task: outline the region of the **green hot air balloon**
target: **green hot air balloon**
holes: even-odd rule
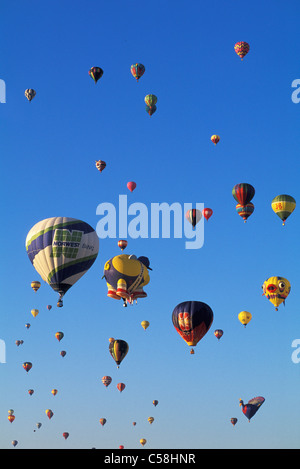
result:
[[[296,206],[296,202],[294,198],[291,196],[284,194],[275,197],[272,201],[271,206],[273,210],[279,217],[282,221],[284,226],[286,220],[291,214],[294,210]]]

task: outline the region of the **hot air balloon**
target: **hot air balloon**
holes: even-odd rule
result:
[[[112,337],[111,337],[108,339],[110,343],[114,342],[115,339]]]
[[[29,329],[31,325],[30,323],[26,323],[25,326],[28,330]]]
[[[23,365],[22,365],[26,372],[28,373],[32,367],[32,363],[30,362],[24,362]]]
[[[136,426],[136,422],[134,422],[136,421],[132,422],[133,426]]]
[[[236,206],[236,210],[239,215],[243,218],[245,224],[250,215],[253,213],[254,209],[254,207],[253,203],[249,202],[249,203],[245,205],[237,204]]]
[[[66,353],[67,352],[63,350],[63,351],[60,352],[60,355],[63,357],[65,357]]]
[[[214,334],[219,341],[220,339],[221,338],[223,334],[223,330],[219,329],[216,329],[214,332]]]
[[[275,197],[272,201],[271,206],[273,210],[279,217],[282,221],[284,226],[286,220],[294,210],[296,206],[296,202],[294,198],[291,196],[284,194]]]
[[[151,324],[147,321],[145,320],[141,322],[141,325],[145,331],[149,326]]]
[[[153,400],[153,402],[152,402],[155,407],[158,405],[158,400]]]
[[[132,181],[131,181],[127,183],[127,187],[132,193],[133,191],[136,187],[136,183]]]
[[[118,383],[117,385],[117,389],[121,392],[125,389],[126,385],[123,383]]]
[[[40,289],[41,283],[38,281],[33,281],[32,283],[31,281],[31,286],[34,291],[34,292],[38,291],[39,287]]]
[[[189,346],[196,346],[199,341],[203,338],[210,328],[213,321],[213,312],[207,304],[199,301],[185,301],[185,302],[178,304],[173,311],[172,316],[172,321],[176,330]]]
[[[127,240],[119,240],[118,242],[118,246],[121,250],[122,251],[126,248],[128,244]]]
[[[93,264],[98,254],[99,246],[99,240],[95,231],[91,226],[84,222],[73,218],[61,217],[53,217],[41,221],[32,227],[27,236],[26,241],[26,249],[30,260],[37,271],[46,282],[51,286],[53,290],[59,293],[59,301],[62,307],[62,297],[88,270]]]
[[[234,49],[238,56],[243,60],[243,59],[249,51],[250,49],[249,43],[242,41],[235,43]]]
[[[291,290],[290,282],[286,279],[278,276],[273,276],[275,277],[271,277],[264,282],[262,286],[263,291],[263,295],[265,295],[268,300],[275,306],[275,310],[278,311],[278,307],[281,303],[285,304],[285,301]]]
[[[123,445],[119,445],[119,449],[124,449],[124,446]]]
[[[52,418],[54,414],[52,410],[50,409],[46,409],[45,414],[46,412],[47,417],[50,419]]]
[[[40,427],[41,429],[42,423],[38,422],[37,424],[36,422],[36,426],[39,430]]]
[[[12,440],[12,445],[15,447],[18,443],[18,441],[16,440]]]
[[[109,344],[109,351],[112,357],[115,361],[118,366],[118,369],[120,364],[127,354],[129,349],[129,346],[127,342],[123,340],[119,339],[118,339],[113,342]]]
[[[52,389],[51,393],[53,393],[51,394],[55,396],[58,392],[58,390],[56,389]]]
[[[200,210],[196,209],[191,209],[187,211],[185,215],[186,219],[192,224],[193,229],[195,228],[196,224],[200,221],[202,217],[202,213]]]
[[[56,331],[55,336],[59,342],[60,341],[61,341],[64,336],[64,333],[62,332],[57,332]]]
[[[211,136],[211,140],[215,145],[220,141],[220,137],[217,135],[213,135]]]
[[[245,183],[239,183],[234,186],[232,190],[232,194],[235,200],[241,205],[246,205],[251,201],[255,194],[255,190],[253,186],[251,184]]]
[[[138,81],[144,73],[145,71],[145,67],[144,65],[140,63],[136,63],[136,64],[131,65],[131,73],[136,80]]]
[[[111,298],[119,300],[123,298],[123,305],[126,306],[128,302],[132,304],[134,300],[147,297],[147,293],[142,288],[150,282],[149,270],[149,259],[142,256],[136,259],[136,256],[132,255],[121,254],[110,259],[104,265],[104,277],[106,281],[108,290],[107,295]]]
[[[96,167],[100,172],[100,173],[104,170],[106,166],[106,162],[101,160],[99,160],[95,162]]]
[[[236,418],[231,418],[230,420],[233,426],[235,426],[238,421],[238,419]]]
[[[33,89],[26,89],[24,95],[25,93],[25,97],[28,99],[29,103],[36,95],[36,91]]]
[[[8,415],[13,415],[14,414],[14,410],[13,409],[9,409],[8,411]]]
[[[207,221],[208,221],[208,219],[212,216],[213,212],[214,211],[210,208],[205,208],[202,210],[202,214]]]
[[[251,313],[250,313],[246,311],[241,311],[238,316],[239,321],[246,327],[247,324],[251,321],[252,317]]]
[[[155,113],[157,109],[156,105],[152,105],[151,107],[147,106],[145,108],[146,112],[148,113],[150,117]]]
[[[140,444],[143,446],[146,444],[147,440],[143,438],[141,439],[140,440]]]
[[[104,426],[107,420],[105,419],[107,418],[100,418],[100,420],[99,421],[102,426]]]
[[[157,101],[157,97],[153,94],[149,94],[145,96],[144,100],[147,106],[149,106],[149,108],[152,108],[155,104],[156,106]]]
[[[52,305],[47,305],[47,309],[50,311],[52,309]]]
[[[21,340],[16,340],[15,343],[18,347],[22,342]]]
[[[8,420],[11,422],[9,423],[13,423],[14,419],[15,421],[15,417],[12,413],[11,415],[8,415]]]
[[[33,389],[29,389],[28,391],[29,395],[33,395],[34,391]]]
[[[249,423],[251,419],[256,413],[262,404],[264,403],[265,399],[264,397],[259,396],[249,400],[247,404],[244,404],[244,403],[242,399],[239,400],[239,405],[242,406],[242,411],[244,415],[249,419]]]
[[[111,384],[112,380],[113,379],[109,376],[103,376],[102,379],[102,383],[103,383],[105,387],[107,387]]]
[[[65,432],[61,435],[63,436],[65,440],[69,437],[69,433],[67,432]]]
[[[96,84],[98,80],[102,77],[103,73],[103,72],[102,68],[98,67],[93,67],[89,70],[88,74],[89,72],[90,77],[94,80],[95,84]]]
[[[37,309],[32,309],[31,311],[31,315],[32,314],[34,318],[39,314],[39,310]]]
[[[154,417],[148,417],[148,421],[151,425],[154,421]]]

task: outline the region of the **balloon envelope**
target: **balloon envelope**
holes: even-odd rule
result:
[[[129,346],[127,342],[123,340],[119,339],[118,339],[116,340],[115,340],[109,344],[109,351],[112,357],[115,361],[117,365],[121,365],[120,364],[127,354],[129,349]]]
[[[200,221],[202,217],[202,213],[200,210],[196,209],[191,209],[186,212],[186,218],[192,225],[193,229],[195,228],[196,224]]]
[[[173,311],[172,316],[173,324],[176,330],[189,346],[195,346],[204,336],[208,331],[213,321],[213,312],[207,304],[199,301],[187,301],[177,305]]]
[[[28,233],[26,240],[26,250],[29,258],[33,265],[44,281],[48,283],[52,289],[60,294],[60,298],[85,274],[95,261],[98,254],[99,246],[99,240],[95,231],[91,226],[84,222],[73,218],[61,217],[53,217],[41,221],[34,225]]]
[[[132,193],[133,191],[136,187],[136,183],[133,181],[131,181],[127,183],[127,187]]]
[[[250,49],[250,47],[248,43],[244,41],[240,41],[235,44],[234,49],[238,56],[243,60],[243,59],[249,51]]]
[[[282,303],[284,303],[291,290],[291,286],[290,282],[286,278],[277,276],[273,276],[268,279],[264,282],[262,286],[263,290],[263,295],[265,295],[268,300],[274,305],[276,310],[278,310],[278,306]]]
[[[261,396],[259,396],[249,400],[247,404],[244,404],[243,400],[241,398],[240,400],[240,404],[238,405],[242,406],[242,411],[244,415],[249,419],[249,423],[251,419],[256,413],[265,400],[265,398]]]
[[[241,205],[245,205],[249,203],[255,195],[255,191],[254,187],[250,184],[246,183],[239,183],[234,186],[232,190],[232,194],[235,200]]]
[[[244,325],[245,328],[248,323],[249,323],[252,318],[252,314],[246,311],[243,311],[239,313],[238,318],[240,322]]]
[[[273,210],[279,217],[282,221],[284,226],[286,220],[294,210],[296,206],[296,202],[294,198],[291,196],[284,194],[275,197],[272,201],[271,206]]]
[[[138,81],[144,73],[145,71],[145,67],[144,65],[140,63],[136,63],[136,64],[131,65],[131,72],[134,78]]]

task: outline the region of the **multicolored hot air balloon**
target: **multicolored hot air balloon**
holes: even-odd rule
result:
[[[127,183],[127,187],[132,193],[133,191],[133,189],[134,191],[137,185],[134,181],[131,181]]]
[[[36,95],[36,91],[33,89],[26,89],[24,95],[25,93],[25,97],[28,99],[29,103]]]
[[[57,333],[56,331],[55,336],[58,341],[61,341],[64,336],[64,333],[60,331],[58,332]]]
[[[291,285],[289,281],[283,277],[275,276],[271,277],[264,282],[262,286],[263,291],[263,295],[265,295],[268,300],[275,306],[275,310],[278,311],[278,307],[281,303],[285,304],[285,301],[291,290]]]
[[[12,440],[12,445],[15,447],[18,443],[18,441],[16,440]]]
[[[247,219],[253,212],[254,210],[254,205],[250,202],[255,195],[255,191],[254,187],[250,184],[246,183],[239,183],[234,186],[232,190],[232,194],[234,198],[238,203],[236,207],[237,212],[244,220],[245,223]]]
[[[106,166],[106,162],[101,160],[96,160],[95,163],[96,168],[100,171],[100,173],[104,170]]]
[[[208,219],[212,216],[213,212],[214,211],[210,208],[205,208],[202,210],[202,214],[207,221],[208,221]]]
[[[103,383],[105,387],[107,387],[111,384],[112,380],[113,379],[109,376],[103,376],[102,379],[102,383]]]
[[[103,72],[102,68],[98,67],[91,67],[91,68],[88,73],[89,73],[90,77],[94,80],[95,84],[96,84],[98,80],[102,77],[103,73]]]
[[[22,365],[26,372],[28,373],[32,367],[32,363],[30,362],[24,362],[23,365]]]
[[[136,63],[136,64],[131,65],[131,73],[136,80],[138,81],[144,73],[145,71],[145,67],[144,65],[140,63]]]
[[[121,392],[125,389],[126,385],[123,383],[118,383],[116,387],[117,387],[117,389]]]
[[[223,330],[219,329],[216,329],[214,332],[215,337],[219,340],[220,340],[220,339],[223,335]]]
[[[154,421],[154,417],[148,417],[148,421],[151,425]]]
[[[215,145],[220,141],[220,137],[217,135],[213,135],[211,136],[211,140]]]
[[[128,243],[127,240],[119,240],[118,242],[118,246],[121,250],[123,253],[123,250],[127,247]]]
[[[33,309],[32,308],[31,313],[34,318],[39,314],[39,310],[37,309]]]
[[[60,355],[63,357],[65,357],[66,353],[67,352],[63,350],[63,351],[60,352]]]
[[[233,426],[235,426],[238,421],[238,419],[236,418],[231,418],[230,420]]]
[[[56,389],[52,389],[51,393],[53,393],[51,394],[55,396],[58,392],[58,390]]]
[[[172,321],[176,330],[189,346],[196,346],[198,342],[202,339],[211,327],[213,320],[213,311],[207,304],[199,301],[186,301],[177,305],[173,311],[172,316]]]
[[[147,293],[142,288],[150,282],[150,277],[148,269],[151,269],[145,264],[150,261],[143,256],[137,258],[133,255],[120,254],[122,255],[115,256],[107,261],[104,266],[104,277],[106,281],[108,291],[107,296],[118,300],[123,299],[123,305],[126,306],[128,301],[131,305],[135,299],[147,297]]]
[[[153,402],[152,402],[155,407],[158,405],[158,400],[153,400]]]
[[[242,41],[235,43],[234,49],[238,56],[243,60],[243,59],[249,51],[250,49],[249,43]]]
[[[247,404],[244,404],[243,400],[241,398],[239,401],[239,405],[242,406],[242,410],[243,414],[247,417],[249,422],[250,422],[251,418],[255,415],[258,410],[265,401],[265,397],[259,396],[249,400]]]
[[[246,311],[241,311],[238,316],[239,321],[246,327],[247,324],[251,321],[252,317],[251,313],[250,313]]]
[[[65,440],[69,437],[69,433],[67,432],[63,432],[62,436],[63,436]]]
[[[157,97],[153,94],[149,94],[145,96],[144,100],[146,104],[149,108],[152,108],[155,104],[156,106],[157,101]]]
[[[271,206],[273,210],[279,217],[282,221],[282,225],[284,226],[287,219],[291,214],[294,210],[296,206],[296,202],[294,198],[291,196],[284,194],[275,197],[272,201]]]
[[[100,418],[99,421],[102,426],[104,426],[107,420],[105,419],[107,418]]]
[[[149,321],[144,320],[144,321],[141,322],[141,325],[145,331],[149,326],[150,325]]]
[[[52,418],[54,414],[52,410],[50,409],[46,409],[45,414],[46,412],[46,414],[50,421],[51,417]]]
[[[47,305],[48,312],[49,311],[52,309],[52,305]]]
[[[8,415],[8,419],[10,423],[13,423],[14,419],[15,421],[15,416],[13,414],[9,414],[11,415]]]
[[[119,339],[115,340],[109,344],[109,352],[114,360],[118,366],[118,369],[120,364],[127,354],[129,349],[129,346],[127,342],[123,340]]]
[[[99,239],[95,231],[91,226],[84,222],[73,218],[61,217],[53,217],[41,221],[34,225],[29,232],[26,239],[26,251],[31,262],[44,281],[48,283],[54,291],[59,292],[59,299],[58,306],[62,306],[62,298],[67,291],[85,274],[95,261],[98,254],[99,246]]]
[[[156,112],[157,108],[157,106],[156,105],[152,105],[150,108],[150,106],[146,106],[145,109],[147,113],[148,113],[150,117]]]
[[[185,215],[186,219],[192,224],[193,229],[195,228],[196,224],[200,221],[202,217],[202,213],[200,210],[196,209],[191,209],[187,211]]]
[[[25,326],[28,330],[31,326],[31,324],[30,323],[26,323]]]
[[[41,285],[42,284],[38,281],[33,281],[32,283],[31,281],[31,286],[35,293],[36,292],[37,292]]]
[[[34,391],[33,389],[29,389],[28,392],[29,395],[33,395]]]

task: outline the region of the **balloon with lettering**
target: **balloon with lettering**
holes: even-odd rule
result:
[[[284,226],[287,219],[295,209],[296,205],[296,201],[295,200],[292,196],[284,194],[275,197],[272,201],[271,206],[273,210],[276,214],[282,221]]]
[[[54,291],[59,292],[59,297],[58,306],[62,306],[62,298],[65,294],[89,269],[95,261],[98,254],[99,246],[99,240],[95,231],[89,224],[77,219],[65,217],[53,217],[41,221],[34,225],[27,234],[26,241],[26,251],[31,262],[44,281],[48,283]]]

